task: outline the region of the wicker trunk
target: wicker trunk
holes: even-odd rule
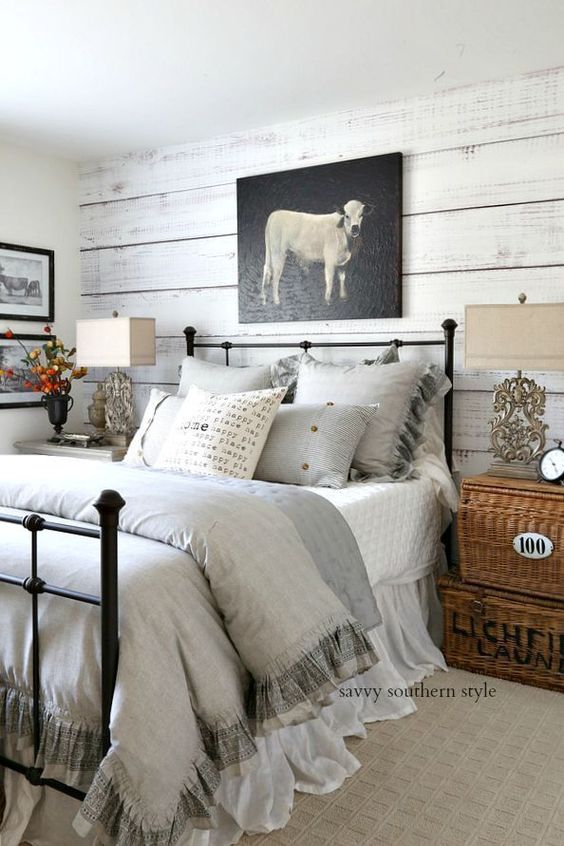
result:
[[[445,658],[450,665],[523,683],[564,691],[564,488],[544,483],[483,475],[463,479],[458,524],[460,574],[443,577],[439,582],[445,610]]]
[[[465,479],[462,484],[458,525],[460,577],[465,582],[523,593],[531,596],[564,600],[564,488],[544,483],[513,480],[484,475]],[[513,547],[515,537],[528,532],[537,533],[552,542],[554,549],[548,557],[532,559],[519,554]]]
[[[526,596],[462,583],[456,576],[448,575],[439,579],[445,618],[445,656],[450,666],[564,692],[564,603],[539,599],[533,600]]]

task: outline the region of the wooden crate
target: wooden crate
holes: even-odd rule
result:
[[[446,661],[450,666],[564,692],[564,603],[531,598],[462,583],[456,575],[447,575],[439,578],[439,588],[443,599],[445,636],[444,649]]]
[[[463,581],[546,598],[564,600],[564,488],[539,482],[531,482],[483,475],[468,478],[462,482],[458,527],[460,577]],[[533,532],[548,537],[555,547],[549,557],[538,559],[525,558],[513,549],[513,539],[526,532]]]

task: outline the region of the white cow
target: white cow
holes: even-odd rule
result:
[[[350,262],[352,241],[360,235],[363,217],[371,213],[372,208],[358,200],[349,200],[340,211],[329,214],[313,214],[284,210],[276,210],[269,215],[265,230],[265,259],[262,284],[262,303],[266,304],[267,286],[272,285],[274,304],[280,304],[279,285],[288,252],[293,253],[301,265],[306,267],[315,262],[324,262],[325,278],[325,300],[328,304],[331,300],[335,270],[340,280],[340,299],[347,299],[345,280],[346,265]]]

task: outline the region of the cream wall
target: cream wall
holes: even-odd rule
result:
[[[76,164],[62,159],[41,155],[27,149],[0,143],[0,242],[55,250],[55,331],[68,343],[74,342],[75,322],[79,308],[79,248],[78,177]],[[0,453],[12,452],[13,440],[40,437],[52,431],[45,412],[42,408],[20,409],[0,409]],[[39,333],[44,323],[9,321],[10,329],[24,333]],[[76,411],[71,413],[70,423],[73,427],[80,426],[82,385],[74,384],[72,392],[76,399]],[[9,326],[0,316],[0,332]]]
[[[158,366],[132,370],[138,407],[145,402],[151,383],[175,391],[178,363],[184,351],[182,328],[193,324],[204,338],[270,337],[280,340],[427,338],[436,336],[445,317],[453,317],[461,324],[456,345],[454,446],[463,474],[481,471],[488,466],[489,420],[493,382],[508,375],[471,371],[463,367],[464,309],[465,303],[514,302],[523,290],[532,302],[564,301],[564,67],[560,67],[343,112],[318,116],[173,147],[156,149],[81,165],[81,234],[83,315],[93,317],[109,316],[114,308],[123,314],[157,318]],[[398,151],[404,153],[403,238],[403,319],[243,324],[238,323],[236,181],[239,177]],[[547,414],[551,437],[564,437],[564,374],[552,373],[539,377],[548,387]],[[245,360],[234,353],[233,364]]]

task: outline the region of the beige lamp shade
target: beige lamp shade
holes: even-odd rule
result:
[[[469,305],[465,307],[465,368],[477,370],[536,371],[564,370],[564,303],[543,303],[539,304],[515,304]]]
[[[155,333],[155,318],[112,317],[107,319],[90,319],[77,321],[77,365],[89,367],[126,367],[155,364],[156,356]]]

